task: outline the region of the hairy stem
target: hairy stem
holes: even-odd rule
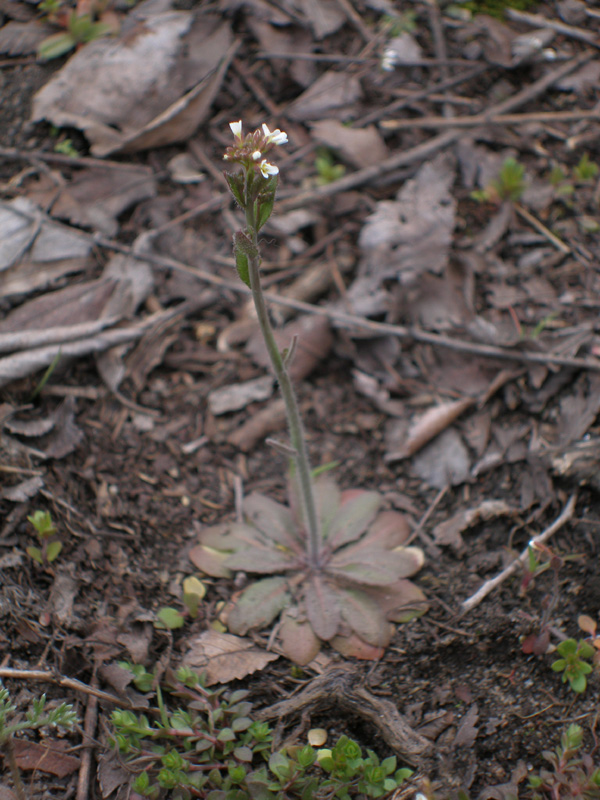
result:
[[[248,256],[249,276],[251,289],[258,320],[267,349],[285,404],[291,443],[294,450],[294,459],[298,474],[302,507],[308,531],[308,554],[310,567],[319,568],[320,535],[311,478],[311,473],[304,431],[295,392],[284,361],[274,337],[260,281],[260,255],[255,257]],[[246,210],[247,226],[253,243],[258,253],[258,241],[252,204],[249,203]]]

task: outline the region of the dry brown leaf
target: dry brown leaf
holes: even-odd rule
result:
[[[229,634],[220,633],[211,628],[189,641],[189,648],[183,659],[184,665],[205,673],[207,677],[206,685],[212,685],[216,683],[226,683],[235,679],[241,679],[250,674],[262,669],[269,663],[280,657],[275,653],[266,651],[256,647],[251,640]]]
[[[475,401],[471,398],[463,398],[458,400],[441,404],[430,409],[425,412],[411,423],[405,442],[396,449],[386,453],[386,462],[397,461],[411,456],[448,427],[467,409],[473,405]]]
[[[39,20],[30,20],[26,22],[11,21],[0,28],[0,53],[12,57],[31,55],[37,52],[38,46],[46,37],[54,32],[52,27]]]
[[[19,768],[25,771],[35,770],[54,775],[60,778],[66,777],[79,768],[80,764],[80,759],[63,751],[70,746],[67,741],[55,740],[45,740],[44,744],[20,739],[14,739],[13,744],[16,761]]]
[[[389,157],[389,151],[377,128],[372,125],[365,128],[349,128],[336,119],[327,119],[312,123],[311,130],[314,138],[327,147],[339,151],[342,157],[357,168],[361,168],[377,164]]]
[[[454,428],[450,428],[439,435],[415,456],[412,463],[414,471],[419,477],[430,485],[440,490],[449,486],[459,485],[470,477],[470,456],[460,436]]]
[[[39,208],[26,198],[21,197],[8,202],[0,202],[0,228],[3,232],[0,242],[0,298],[32,291],[49,285],[58,277],[84,269],[92,246],[89,240],[79,233],[45,219]]]
[[[249,452],[261,441],[271,435],[283,429],[286,425],[286,418],[285,403],[283,399],[279,398],[272,401],[264,408],[250,416],[247,421],[228,436],[228,442],[237,447],[244,452]]]
[[[48,604],[48,610],[59,625],[66,626],[71,621],[73,613],[73,603],[78,591],[78,582],[70,573],[69,567],[61,567],[56,573],[50,593]]]
[[[70,126],[82,130],[90,141],[93,154],[101,156],[120,150],[133,151],[186,140],[206,117],[233,53],[230,24],[217,15],[179,11],[152,13],[145,3],[131,13],[120,37],[97,39],[82,47],[34,97],[32,120],[47,119],[59,127]]]
[[[472,747],[478,734],[478,728],[475,727],[479,718],[478,707],[474,703],[462,720],[458,728],[454,742],[455,747]]]
[[[316,367],[323,360],[329,355],[333,340],[329,321],[323,316],[307,315],[296,320],[275,331],[275,339],[281,350],[290,348],[295,337],[297,337],[294,353],[289,368],[290,377],[294,381],[300,381],[306,378]],[[260,330],[255,330],[254,334],[247,344],[246,349],[255,363],[270,369],[270,360]]]
[[[447,267],[449,250],[454,232],[456,202],[450,191],[455,178],[455,160],[446,152],[421,167],[414,178],[405,182],[394,201],[384,200],[377,203],[375,210],[367,219],[358,239],[364,256],[360,268],[361,276],[348,288],[347,299],[352,303],[354,313],[364,313],[361,307],[368,298],[376,314],[390,304],[389,293],[381,288],[385,279],[401,280],[403,284],[409,283],[418,274],[425,271],[439,273]]]
[[[128,208],[141,201],[156,195],[156,182],[151,168],[140,165],[131,165],[123,164],[121,169],[101,167],[80,170],[65,184],[59,186],[46,175],[42,176],[36,183],[28,188],[27,197],[41,207],[50,208],[53,217],[67,220],[72,224],[100,231],[108,236],[114,236],[118,229],[117,217]]]
[[[461,550],[464,544],[461,533],[478,523],[517,513],[515,509],[510,507],[504,500],[486,500],[476,507],[462,510],[437,525],[433,532],[434,540],[437,545],[448,545]]]
[[[208,403],[211,413],[216,416],[245,408],[248,404],[259,401],[264,401],[272,396],[274,388],[274,381],[271,375],[262,377],[241,383],[223,386],[208,393]]]
[[[346,119],[353,113],[356,103],[362,95],[361,85],[357,77],[347,72],[340,72],[331,70],[324,73],[288,107],[287,116],[296,121],[315,120],[330,116],[334,110],[337,119]]]

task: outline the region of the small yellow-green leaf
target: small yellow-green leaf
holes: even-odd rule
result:
[[[170,630],[180,628],[184,625],[184,618],[180,612],[176,609],[171,607],[163,607],[158,611],[157,616],[158,620],[154,627],[161,628],[165,628]]]
[[[37,54],[39,59],[44,60],[49,60],[57,58],[65,54],[71,50],[76,46],[76,41],[70,33],[66,32],[62,32],[48,36],[39,44]]]
[[[26,548],[27,554],[34,560],[40,564],[43,564],[43,559],[41,551],[39,548],[32,546]]]
[[[46,555],[48,563],[52,563],[59,555],[62,550],[62,543],[59,541],[53,541],[48,544],[46,552]]]
[[[203,599],[206,593],[206,586],[196,576],[189,576],[183,580],[183,593],[197,595],[199,599]]]

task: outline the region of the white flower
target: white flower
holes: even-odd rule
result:
[[[277,175],[279,172],[279,168],[276,166],[263,159],[260,165],[260,171],[264,178],[267,178],[273,175]]]
[[[397,52],[391,48],[386,48],[381,59],[380,65],[382,70],[388,72],[393,71],[395,67],[399,60]]]
[[[271,133],[267,125],[263,123],[262,127],[264,135],[269,143],[280,145],[284,144],[288,142],[288,138],[286,133],[278,129],[277,129],[272,132]]]
[[[242,121],[241,120],[229,123],[229,126],[233,134],[236,139],[241,140],[242,136]]]
[[[258,161],[262,156],[262,152],[258,150],[254,152],[253,151],[252,158],[254,161]]]

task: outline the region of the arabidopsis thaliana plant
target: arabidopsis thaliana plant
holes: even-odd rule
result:
[[[273,175],[277,175],[279,172],[279,168],[276,166],[263,159],[260,165],[260,170],[263,177],[267,178]]]
[[[284,144],[288,142],[288,138],[286,133],[278,129],[271,132],[266,124],[262,123],[262,128],[264,135],[269,143],[280,145]]]

